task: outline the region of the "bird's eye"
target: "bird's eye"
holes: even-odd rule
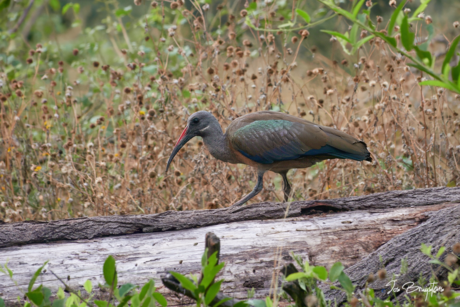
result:
[[[196,124],[201,120],[198,118],[194,118],[192,121],[192,123]]]

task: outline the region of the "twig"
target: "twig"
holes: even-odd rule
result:
[[[48,267],[48,270],[64,285],[66,290],[76,295],[77,297],[88,305],[91,306],[96,306],[92,304],[93,303],[87,301],[81,297],[78,293],[71,288],[58,276]]]
[[[30,2],[28,6],[25,9],[22,15],[15,26],[11,29],[9,30],[9,34],[15,33],[19,28],[25,20],[35,1],[36,0],[30,0]]]
[[[166,275],[161,277],[162,282],[164,286],[173,291],[184,295],[192,299],[196,300],[194,293],[186,289],[181,286],[179,281],[171,274]],[[220,238],[211,232],[207,232],[205,240],[205,244],[207,249],[207,256],[208,258],[217,251],[217,264],[220,257]],[[240,301],[230,297],[226,296],[221,292],[218,293],[209,305],[211,307],[215,305],[224,299],[230,299],[219,305],[223,307],[232,307]],[[203,276],[202,272],[199,283],[201,283]],[[213,281],[210,285],[211,285],[215,282]]]

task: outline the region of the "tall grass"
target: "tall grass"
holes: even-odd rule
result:
[[[326,34],[317,34],[316,27],[348,28],[343,17],[314,17],[309,27],[296,13],[296,7],[307,11],[307,3],[291,1],[200,3],[196,1],[161,1],[149,3],[135,1],[142,9],[142,16],[134,18],[130,7],[120,7],[116,1],[100,1],[100,7],[106,18],[97,26],[85,27],[80,19],[80,7],[69,5],[65,14],[81,32],[79,36],[67,38],[62,34],[52,33],[34,47],[19,36],[8,36],[0,67],[0,132],[2,140],[0,147],[0,218],[7,222],[30,220],[46,220],[99,215],[153,213],[169,210],[188,210],[227,207],[252,189],[256,177],[253,169],[240,165],[225,164],[214,159],[205,148],[201,139],[192,140],[177,156],[171,172],[165,173],[166,161],[190,114],[199,110],[208,110],[214,114],[224,128],[234,119],[247,113],[264,110],[285,112],[319,124],[337,128],[366,142],[374,159],[373,163],[342,160],[327,160],[307,169],[292,170],[288,175],[293,183],[292,200],[322,199],[360,195],[392,190],[458,185],[460,149],[458,108],[460,97],[445,90],[417,85],[425,76],[406,65],[406,59],[395,53],[379,38],[371,39],[354,54],[346,55],[337,39]],[[281,177],[266,173],[264,191],[252,201],[282,201]],[[420,40],[430,35],[423,18],[413,23]],[[445,39],[431,39],[429,49],[443,51],[450,36]],[[386,30],[388,20],[380,17],[379,29]],[[315,46],[319,43],[328,47],[325,54]],[[447,21],[453,33],[460,31]],[[364,31],[358,34],[363,38],[369,35]]]

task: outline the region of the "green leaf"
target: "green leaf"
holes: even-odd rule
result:
[[[437,256],[436,254],[436,258],[439,258],[444,252],[446,248],[443,246],[438,250]]]
[[[333,264],[333,265],[329,271],[329,278],[331,282],[332,282],[336,281],[344,269],[344,266],[340,263],[342,262],[337,262]]]
[[[248,305],[249,304],[245,301],[241,301],[233,305],[233,307],[247,307]]]
[[[34,285],[36,280],[41,273],[44,267],[48,262],[47,260],[34,274],[30,281],[29,280],[28,291],[30,292],[32,291],[33,285]],[[40,305],[39,303],[38,305]]]
[[[257,9],[257,2],[254,2],[250,3],[250,4],[247,9],[248,13],[250,11],[253,11]]]
[[[59,0],[50,0],[49,3],[53,10],[57,12],[60,10],[60,4]]]
[[[272,301],[269,296],[267,296],[265,301],[266,303],[266,307],[272,307],[273,305]]]
[[[355,17],[356,18],[362,6],[365,1],[366,0],[360,0],[354,8],[353,11],[353,17]]]
[[[352,14],[345,10],[337,6],[332,3],[329,3],[323,0],[324,1],[319,1],[327,5],[334,11],[339,14],[344,16],[352,21],[356,20],[355,19],[355,18]]]
[[[184,89],[183,91],[182,89],[182,94],[184,98],[190,98],[191,96],[191,95],[190,91]]]
[[[397,42],[395,38],[387,36],[382,33],[378,32],[374,32],[374,36],[375,35],[382,39],[389,44],[395,48],[397,47]]]
[[[216,296],[220,289],[221,285],[221,283],[224,281],[222,280],[219,281],[211,285],[205,295],[205,304],[208,305],[209,305]]]
[[[226,302],[232,299],[233,298],[227,297],[221,300],[217,303],[214,305],[213,306],[213,307],[217,307]],[[236,305],[237,304],[233,305],[236,306]]]
[[[425,86],[432,86],[445,88],[455,92],[458,91],[457,89],[448,83],[442,81],[436,80],[427,80],[419,83],[420,85]]]
[[[459,83],[459,87],[460,85],[460,61],[457,66],[453,67],[451,71],[452,80]]]
[[[415,50],[417,55],[420,59],[424,63],[428,66],[431,67],[433,63],[432,56],[430,52],[429,51],[425,51],[421,49],[417,46],[413,46],[414,50]]]
[[[148,296],[150,297],[146,297],[141,306],[142,307],[147,307],[149,306],[152,299],[152,297]]]
[[[139,298],[141,302],[145,297],[151,288],[152,290],[153,288],[153,281],[151,280],[145,284],[142,288],[139,294]]]
[[[11,0],[1,0],[0,3],[0,12],[5,9],[6,9],[10,6]]]
[[[349,38],[353,46],[356,43],[358,35],[358,31],[359,27],[358,24],[354,24],[351,29],[350,31]]]
[[[442,70],[441,68],[442,73],[445,73],[446,68],[449,67],[450,62],[452,58],[455,54],[456,49],[458,44],[460,40],[460,35],[453,40],[448,51],[447,52],[445,56],[445,58],[442,65]]]
[[[368,36],[364,38],[359,41],[354,45],[353,46],[353,53],[357,51],[361,46],[373,38],[374,38],[374,35],[369,35],[371,36]]]
[[[124,295],[118,306],[116,307],[123,307],[130,301],[133,296],[131,295],[126,295],[125,297]],[[134,306],[133,302],[131,306],[134,307]]]
[[[5,307],[5,303],[3,299],[0,297],[0,307]]]
[[[73,7],[73,3],[69,3],[65,5],[62,9],[62,15],[66,14],[67,11],[72,7]]]
[[[193,292],[197,289],[197,288],[190,279],[179,273],[170,271],[172,272],[169,272],[179,281],[184,288]]]
[[[74,4],[73,5],[73,9],[75,14],[77,15],[79,13],[80,9],[80,4],[76,3]]]
[[[354,291],[354,287],[349,277],[343,272],[342,271],[338,278],[338,280],[344,289],[348,294],[350,294]]]
[[[448,280],[451,285],[455,280],[457,277],[458,273],[458,269],[457,269],[453,272],[449,272],[448,275]]]
[[[296,9],[296,13],[304,19],[306,23],[310,23],[311,18],[310,17],[308,13],[300,9]]]
[[[329,34],[338,38],[340,38],[351,44],[351,42],[349,38],[345,35],[341,33],[333,31],[326,30],[322,30],[320,31],[328,34]]]
[[[65,305],[67,298],[62,298],[64,299],[57,299],[53,301],[52,306],[53,307],[65,307]]]
[[[431,0],[421,0],[421,4],[414,12],[411,19],[414,18],[414,19],[417,18],[418,15],[425,10],[427,6]]]
[[[408,19],[406,15],[402,21],[400,30],[401,32],[401,41],[404,47],[407,51],[411,51],[413,49],[413,45],[415,37],[415,33],[410,32]]]
[[[131,307],[140,307],[140,303],[139,294],[136,294],[132,296],[131,301]]]
[[[167,305],[167,301],[164,296],[160,293],[156,292],[155,291],[152,295],[155,299],[162,307],[166,307]]]
[[[63,299],[65,298],[65,294],[62,288],[60,287],[59,287],[57,292],[56,295],[59,299]]]
[[[120,17],[125,16],[129,14],[129,12],[128,12],[123,9],[117,9],[115,12],[116,17]]]
[[[325,267],[321,266],[315,266],[313,269],[313,271],[319,279],[324,280],[328,279],[327,278],[327,271]]]
[[[13,277],[13,273],[11,269],[9,269],[9,266],[8,268],[7,263],[5,263],[4,267],[8,272],[9,277],[12,278]]]
[[[408,63],[407,65],[413,67],[414,67],[426,73],[432,77],[438,80],[442,81],[440,77],[437,74],[433,73],[428,69],[427,68],[417,64],[412,63]]]
[[[125,283],[127,284],[123,284],[118,290],[119,290],[119,294],[122,298],[124,296],[132,290],[137,287],[137,286],[130,283]]]
[[[264,300],[256,299],[250,299],[252,300],[248,300],[247,303],[252,306],[257,307],[266,307],[266,302]]]
[[[306,278],[309,276],[307,275],[303,272],[295,272],[297,273],[293,273],[286,277],[286,281],[294,281],[302,278]]]
[[[103,272],[104,278],[106,282],[112,289],[117,287],[117,274],[116,270],[115,259],[110,255],[105,261],[103,267]]]
[[[107,301],[95,300],[94,303],[99,307],[106,307],[108,306],[108,302]]]
[[[397,19],[404,6],[407,1],[408,0],[403,0],[398,6],[393,13],[390,20],[388,28],[388,35],[391,36],[393,32]]]
[[[26,295],[35,305],[40,306],[42,303],[44,299],[44,296],[42,292],[40,291],[30,291],[32,292],[27,292]]]
[[[87,280],[84,284],[84,286],[83,284],[84,288],[89,295],[92,291],[92,284],[91,280]]]
[[[447,187],[451,187],[449,188],[456,187],[456,180],[454,179],[450,181],[449,181],[447,185],[445,186]]]
[[[431,252],[432,246],[428,246],[423,243],[421,245],[421,252],[426,255],[430,257],[431,259],[432,257]]]
[[[444,264],[440,261],[437,259],[433,259],[429,261],[429,263],[436,264],[442,266],[444,266]]]

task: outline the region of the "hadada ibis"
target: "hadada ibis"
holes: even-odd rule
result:
[[[171,162],[180,149],[190,140],[196,136],[202,137],[205,145],[213,157],[222,161],[236,164],[240,163],[256,167],[258,176],[254,190],[237,202],[234,206],[242,205],[259,193],[263,187],[263,174],[269,170],[278,173],[282,176],[284,185],[284,200],[287,201],[291,191],[291,186],[286,176],[288,171],[293,168],[307,168],[322,160],[339,158],[360,161],[372,161],[370,154],[365,143],[343,132],[333,128],[322,126],[294,116],[278,112],[266,111],[251,113],[240,117],[231,122],[224,134],[220,125],[215,117],[207,111],[200,111],[191,115],[167,162],[166,172]]]

